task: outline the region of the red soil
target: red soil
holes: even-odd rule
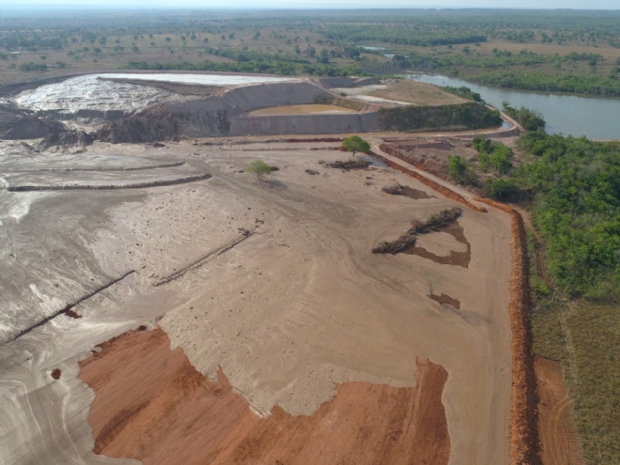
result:
[[[584,465],[583,455],[570,412],[570,399],[564,385],[561,369],[559,363],[539,357],[535,357],[535,368],[539,397],[538,409],[539,413],[539,423],[542,451],[542,462],[546,465]]]
[[[418,385],[414,388],[398,388],[359,382],[337,385],[337,394],[333,400],[325,403],[311,416],[293,417],[276,406],[266,419],[252,413],[248,401],[236,393],[221,370],[213,383],[194,369],[180,348],[171,351],[169,338],[162,329],[150,331],[133,331],[102,344],[102,351],[82,362],[80,377],[97,392],[89,418],[94,430],[95,453],[115,457],[131,457],[142,461],[145,465],[178,463],[186,465],[251,464],[289,465],[296,464],[448,464],[450,444],[444,407],[441,402],[442,391],[448,375],[444,368],[427,361],[418,361]]]

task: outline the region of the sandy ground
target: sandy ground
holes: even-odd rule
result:
[[[0,455],[8,463],[80,463],[107,463],[105,457],[92,455],[93,437],[86,419],[95,393],[77,379],[77,361],[86,358],[93,346],[155,317],[172,342],[172,348],[181,347],[192,366],[215,382],[220,367],[236,392],[242,394],[257,411],[313,416],[328,401],[337,402],[338,387],[351,383],[369,383],[397,388],[415,388],[417,382],[416,358],[441,366],[449,373],[441,398],[445,411],[450,442],[450,464],[507,463],[510,396],[510,329],[506,310],[508,302],[510,218],[502,212],[466,212],[459,220],[473,254],[468,267],[443,265],[415,255],[379,256],[369,252],[379,241],[397,236],[407,229],[410,221],[459,205],[398,172],[384,168],[345,172],[324,167],[317,161],[343,159],[343,154],[327,149],[330,144],[265,143],[220,147],[185,142],[161,148],[96,144],[83,156],[90,167],[148,166],[186,160],[188,167],[157,168],[165,177],[187,169],[214,174],[211,179],[183,185],[134,190],[57,192],[1,194],[9,212],[2,216],[6,248],[15,257],[2,263],[2,273],[12,273],[11,307],[25,314],[24,325],[36,315],[51,315],[67,304],[128,272],[133,274],[72,308],[84,318],[76,319],[61,315],[0,348],[0,395],[6,408],[0,414]],[[3,179],[23,175],[23,165],[47,165],[46,155],[36,154],[20,158],[3,145]],[[243,172],[249,161],[258,157],[280,168],[263,183]],[[448,295],[461,303],[461,313],[451,312],[427,296],[429,272],[439,277],[433,293]],[[426,192],[431,198],[417,200],[381,193],[381,187],[396,182]],[[439,233],[427,235],[425,246],[444,255],[450,246],[461,252],[462,246]],[[74,168],[83,158],[56,154],[53,166]],[[47,241],[35,245],[30,238],[45,230]],[[62,371],[57,381],[51,375],[56,368]],[[306,169],[317,170],[319,175],[308,175]]]

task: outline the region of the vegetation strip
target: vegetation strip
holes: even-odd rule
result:
[[[537,397],[531,329],[528,315],[531,307],[528,271],[528,255],[524,223],[520,214],[510,206],[486,199],[476,198],[476,200],[498,208],[510,214],[512,231],[511,244],[512,263],[511,268],[509,314],[512,333],[512,400],[510,430],[510,465],[536,465],[541,463],[537,411],[538,397]]]
[[[406,250],[414,246],[419,234],[425,234],[442,229],[456,221],[462,214],[462,209],[458,208],[447,209],[442,211],[437,215],[433,214],[425,222],[413,221],[412,226],[408,231],[395,241],[391,242],[384,242],[372,250],[373,253],[383,253],[395,254]]]

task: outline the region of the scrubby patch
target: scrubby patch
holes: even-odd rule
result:
[[[458,105],[449,105],[437,107],[417,106],[409,106],[393,108],[386,108],[379,110],[379,124],[380,130],[387,131],[412,132],[432,128],[436,130],[451,130],[474,129],[498,126],[502,124],[502,120],[499,111],[491,110],[480,104],[475,102]]]
[[[431,215],[425,222],[413,221],[412,226],[409,230],[395,241],[391,242],[384,241],[372,250],[373,253],[388,254],[394,254],[405,251],[415,245],[418,234],[426,234],[435,231],[439,231],[456,221],[462,214],[462,209],[457,207],[450,209],[444,210],[435,215]]]
[[[404,186],[398,183],[396,183],[389,186],[382,187],[383,192],[393,195],[399,195],[407,197],[416,200],[422,199],[435,198],[434,196],[430,196],[425,192],[408,186]]]
[[[330,163],[326,163],[326,166],[332,168],[349,170],[354,169],[365,169],[369,167],[371,163],[366,161],[354,159],[355,160],[347,160],[343,161],[341,160]]]

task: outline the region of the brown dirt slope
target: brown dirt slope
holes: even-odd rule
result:
[[[570,412],[570,399],[564,385],[561,369],[559,363],[540,357],[535,357],[535,368],[539,397],[539,426],[542,450],[542,460],[544,465],[584,465],[582,452]]]
[[[97,392],[89,417],[95,433],[95,453],[115,457],[130,457],[142,460],[145,465],[179,463],[185,464],[392,464],[448,464],[450,448],[446,417],[441,398],[448,375],[445,369],[428,361],[418,361],[418,385],[414,388],[400,388],[357,382],[338,385],[336,398],[322,405],[313,415],[293,417],[276,406],[266,418],[252,413],[248,400],[235,392],[220,369],[217,381],[212,382],[195,370],[181,349],[170,350],[170,340],[164,330],[133,331],[104,343],[101,352],[82,362],[80,377]]]

